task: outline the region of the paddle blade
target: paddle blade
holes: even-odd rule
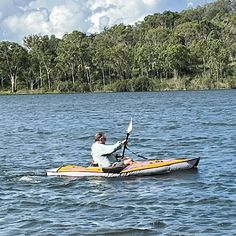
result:
[[[132,117],[129,124],[129,125],[127,129],[127,133],[129,134],[132,130],[132,125],[133,127],[132,122]]]

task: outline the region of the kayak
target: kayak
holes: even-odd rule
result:
[[[162,174],[182,170],[192,169],[197,167],[200,160],[200,156],[196,158],[184,158],[164,160],[156,160],[140,161],[136,161],[129,165],[122,167],[110,167],[106,168],[91,166],[86,167],[74,165],[68,165],[57,168],[50,169],[46,171],[48,176],[60,176],[83,177],[118,177],[141,176],[148,176]]]

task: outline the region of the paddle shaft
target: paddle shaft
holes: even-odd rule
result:
[[[136,153],[132,151],[127,147],[125,148],[130,151],[130,152],[138,157],[139,157],[145,160],[149,160],[149,159],[143,156]]]
[[[127,147],[127,144],[130,133],[127,133],[127,134],[124,146],[123,150],[122,157],[124,157],[125,151]]]

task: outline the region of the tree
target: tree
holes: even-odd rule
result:
[[[18,78],[22,70],[26,69],[28,65],[27,66],[28,62],[27,63],[28,57],[27,50],[25,49],[21,46],[16,43],[12,42],[4,41],[5,42],[0,42],[0,54],[1,70],[3,70],[10,80],[11,82],[11,89],[12,93],[16,92],[17,90],[17,84]]]
[[[57,51],[57,66],[62,70],[63,70],[68,77],[71,78],[73,88],[75,88],[76,81],[84,82],[83,81],[83,79],[86,78],[91,90],[91,77],[89,68],[91,67],[90,58],[89,42],[88,39],[85,34],[78,31],[73,31],[73,32],[69,34],[65,34],[63,38],[59,44]]]
[[[162,27],[166,29],[172,30],[174,27],[177,20],[179,19],[180,15],[180,14],[176,12],[166,11],[162,13],[164,14],[156,13],[153,15],[152,16],[150,15],[144,18],[144,22],[141,24],[146,28],[153,28]]]
[[[186,69],[189,64],[189,54],[188,50],[184,45],[178,44],[173,45],[171,44],[167,44],[164,49],[160,55],[160,61],[161,59],[164,63],[163,64],[166,72],[168,73],[168,72],[173,74],[174,78],[178,78],[179,73],[184,70]]]
[[[38,68],[38,72],[40,79],[40,86],[41,88],[45,86],[50,90],[52,89],[53,81],[53,77],[52,75],[54,71],[55,73],[56,60],[55,60],[57,55],[56,52],[58,45],[58,44],[60,40],[55,37],[54,35],[48,36],[47,35],[43,36],[33,35],[34,36],[25,37],[24,40],[24,45],[28,48],[32,63],[38,63],[39,67]],[[45,79],[47,84],[46,86],[45,81]]]
[[[229,54],[227,49],[225,49],[223,42],[220,40],[211,40],[207,41],[207,48],[208,48],[206,52],[207,59],[207,63],[209,67],[211,77],[215,77],[217,82],[220,81],[218,80],[224,77],[224,76],[223,72],[226,70],[228,62],[229,62]]]
[[[134,52],[135,69],[139,71],[138,75],[139,77],[139,75],[143,77],[146,76],[147,78],[150,77],[154,77],[159,75],[161,68],[161,63],[159,60],[159,55],[161,52],[160,47],[157,45],[156,45],[149,43],[144,43],[142,44],[137,44],[135,49]]]
[[[174,34],[183,38],[185,46],[190,46],[194,39],[198,38],[199,32],[199,24],[195,21],[191,21],[193,22],[186,22],[179,25],[174,29]]]
[[[101,75],[103,87],[104,90],[108,80],[111,81],[111,64],[109,56],[110,54],[110,49],[113,45],[113,44],[110,39],[106,37],[107,35],[107,33],[105,32],[95,36],[93,43],[94,43],[93,51],[94,51],[93,55],[92,62],[95,66],[97,69],[97,75]]]
[[[100,72],[101,70],[103,87],[104,89],[107,81],[111,82],[116,79],[126,79],[131,77],[133,60],[133,46],[134,42],[132,33],[133,31],[131,26],[125,26],[122,24],[116,25],[111,28],[100,34],[95,36],[94,41],[94,47],[93,62],[99,69]]]

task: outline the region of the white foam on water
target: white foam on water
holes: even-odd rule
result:
[[[23,176],[18,180],[21,182],[35,183],[39,183],[40,182],[37,178],[36,176]]]

